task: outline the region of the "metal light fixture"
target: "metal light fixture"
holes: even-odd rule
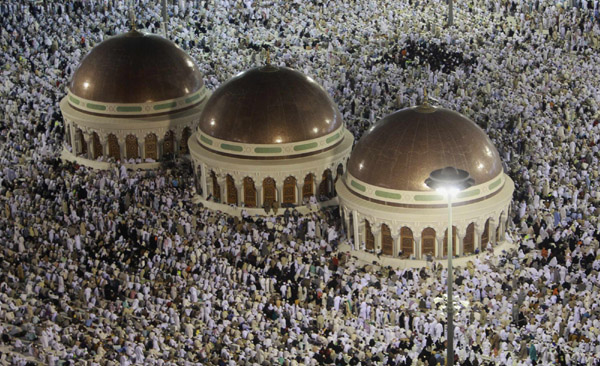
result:
[[[468,172],[454,167],[448,167],[436,170],[430,173],[430,177],[425,180],[426,185],[447,197],[448,203],[448,214],[447,245],[448,258],[447,283],[447,334],[447,356],[446,365],[454,366],[454,357],[453,338],[454,334],[453,317],[453,266],[452,268],[453,247],[452,243],[453,239],[452,210],[452,199],[457,193],[470,187],[474,184],[474,180],[470,176]]]

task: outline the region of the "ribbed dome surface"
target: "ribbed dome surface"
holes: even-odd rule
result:
[[[315,139],[329,134],[342,126],[341,116],[336,106],[323,88],[310,78],[295,70],[284,67],[265,66],[248,70],[234,77],[220,86],[212,95],[208,101],[200,119],[199,130],[213,137],[233,142],[253,144],[272,144],[296,142]]]
[[[70,92],[79,97],[93,101],[109,103],[147,103],[179,98],[195,92],[202,88],[204,84],[202,76],[192,58],[188,55],[174,43],[160,36],[132,31],[108,39],[96,46],[82,61],[75,73],[69,86]]]
[[[471,120],[457,112],[442,108],[427,106],[419,106],[398,111],[385,117],[374,125],[361,139],[356,145],[351,155],[347,169],[351,175],[368,184],[390,189],[412,191],[427,191],[431,190],[424,183],[433,170],[451,166],[468,171],[475,181],[475,185],[487,182],[499,175],[502,170],[501,159],[496,149],[484,131]]]

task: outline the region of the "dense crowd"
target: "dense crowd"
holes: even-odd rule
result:
[[[279,217],[230,216],[192,203],[194,191],[190,166],[184,159],[157,171],[132,171],[117,165],[112,170],[96,171],[59,160],[64,131],[58,103],[80,59],[105,37],[126,31],[130,26],[125,2],[110,0],[36,2],[12,0],[0,3],[1,85],[0,165],[0,364],[91,365],[444,365],[446,271],[439,264],[419,269],[399,269],[364,263],[337,248],[347,237],[335,208],[301,216],[295,209],[282,210]],[[600,80],[598,1],[454,1],[455,26],[443,28],[446,4],[438,1],[196,1],[169,2],[169,37],[194,57],[211,89],[239,72],[262,63],[264,49],[269,48],[273,62],[301,70],[325,87],[338,105],[348,127],[358,139],[378,119],[399,108],[418,104],[427,88],[440,105],[463,113],[484,127],[496,145],[516,186],[508,237],[515,247],[499,255],[481,254],[455,271],[457,307],[455,322],[456,365],[600,365],[600,224],[597,219],[599,196],[598,160]],[[161,33],[160,2],[135,1],[137,29]]]

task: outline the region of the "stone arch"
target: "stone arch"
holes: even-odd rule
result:
[[[284,181],[282,203],[285,205],[291,205],[296,203],[296,178],[292,176],[288,176]]]
[[[272,202],[277,201],[276,192],[276,183],[274,179],[270,177],[268,177],[263,180],[263,203],[269,207],[274,203]]]
[[[394,255],[394,242],[392,237],[390,228],[385,224],[381,224],[381,238],[382,254],[392,256]]]
[[[163,158],[167,159],[171,159],[174,157],[175,147],[175,134],[172,130],[168,130],[164,136],[162,154]]]
[[[75,135],[75,138],[78,149],[76,151],[76,155],[87,155],[88,149],[83,133],[81,129],[77,128]]]
[[[228,174],[226,177],[227,199],[227,204],[232,204],[237,205],[238,201],[238,194],[237,189],[235,186],[235,182],[232,176]]]
[[[467,227],[465,236],[463,240],[463,251],[464,255],[469,255],[474,253],[475,249],[475,225],[474,223],[470,223]]]
[[[112,158],[117,161],[121,159],[120,146],[118,140],[118,139],[113,133],[109,134],[107,138],[108,148],[108,154],[110,158]]]
[[[96,132],[93,132],[92,135],[93,156],[94,161],[103,155],[103,149],[99,136]]]
[[[139,148],[138,141],[136,136],[132,134],[128,134],[126,138],[126,156],[127,160],[132,159],[137,159],[139,156]]]
[[[249,177],[245,177],[243,180],[243,185],[244,205],[247,207],[257,207],[257,199],[255,185],[253,179]]]
[[[218,180],[214,171],[211,171],[212,186],[213,192],[212,194],[216,202],[220,202],[221,200],[221,193],[220,184],[219,186]]]
[[[453,225],[452,230],[452,249],[453,257],[457,255],[458,254],[457,247],[458,236],[457,233],[457,227]],[[444,233],[443,250],[442,248],[443,256],[447,256],[448,254],[448,229],[445,229]]]
[[[489,235],[490,219],[488,218],[485,223],[484,225],[484,229],[481,235],[481,246],[482,248],[486,248],[487,244],[488,244],[490,239]]]
[[[182,133],[182,137],[180,143],[180,154],[189,154],[189,152],[188,141],[191,135],[191,131],[190,127],[185,127]]]
[[[421,239],[422,244],[421,247],[421,252],[422,256],[430,255],[435,258],[436,238],[436,230],[430,227],[428,227],[422,230]]]
[[[152,133],[149,133],[145,138],[144,142],[145,152],[144,158],[149,159],[158,160],[157,142],[157,138],[156,134]]]
[[[413,233],[411,229],[405,226],[400,229],[400,237],[402,256],[404,258],[408,258],[414,254],[414,242]]]
[[[344,165],[341,163],[339,163],[336,169],[336,173],[335,182],[343,176],[344,172]]]
[[[314,195],[314,174],[310,173],[305,176],[304,181],[303,188],[302,197],[307,199]]]
[[[327,200],[332,198],[334,194],[334,183],[331,170],[326,168],[323,173],[321,182],[319,186],[319,200]]]
[[[374,250],[375,248],[375,239],[373,234],[371,230],[371,226],[368,220],[364,219],[365,229],[365,248],[368,250]]]

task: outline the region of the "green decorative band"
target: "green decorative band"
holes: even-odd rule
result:
[[[501,184],[501,178],[500,178],[494,182],[493,183],[489,185],[489,189],[491,190],[495,188],[496,187]]]
[[[280,153],[282,152],[282,149],[279,147],[257,147],[253,150],[257,153],[265,154]]]
[[[326,139],[326,143],[328,144],[336,140],[341,136],[339,135],[341,134],[337,133],[336,134]]]
[[[209,145],[212,145],[213,143],[213,141],[205,136],[206,135],[200,134],[200,139],[205,143]]]
[[[106,106],[105,105],[101,105],[92,103],[87,103],[86,106],[87,108],[96,110],[100,110],[102,111],[106,110]]]
[[[401,194],[383,191],[377,190],[376,189],[375,194],[376,196],[391,199],[400,200],[402,196],[401,195]]]
[[[190,97],[185,99],[185,103],[188,104],[189,104],[195,101],[200,98],[200,93],[198,93]]]
[[[74,103],[78,105],[80,104],[80,103],[79,99],[72,97],[74,96],[69,96],[69,100]]]
[[[116,109],[119,112],[140,112],[142,111],[142,107],[140,106],[117,106]]]
[[[224,149],[239,152],[243,151],[243,147],[238,145],[234,145],[222,143],[221,146],[222,149]]]
[[[460,192],[457,196],[457,198],[464,198],[473,196],[478,195],[481,193],[480,189],[473,189],[475,190],[471,190]]]
[[[153,107],[154,110],[161,110],[171,108],[173,108],[177,106],[177,102],[173,101],[174,102],[171,102],[155,105]]]
[[[415,195],[414,198],[415,201],[439,201],[444,199],[444,197],[440,195]]]
[[[301,151],[315,148],[319,145],[318,144],[317,142],[314,142],[310,143],[299,145],[294,146],[294,151]]]
[[[353,180],[351,180],[351,185],[355,188],[363,192],[367,191],[366,190],[366,187]]]

